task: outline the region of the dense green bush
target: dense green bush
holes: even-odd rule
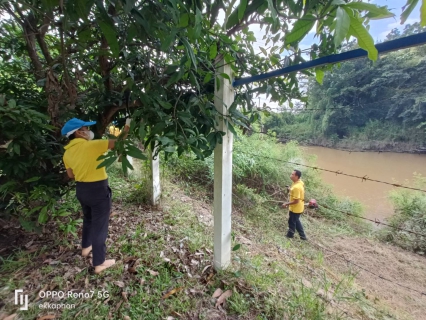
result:
[[[36,111],[35,107],[27,103],[10,100],[6,103],[4,98],[0,98],[0,157],[0,215],[8,217],[13,216],[18,217],[24,227],[28,229],[33,229],[39,224],[45,223],[50,215],[67,215],[66,211],[58,207],[57,201],[66,193],[68,189],[61,158],[63,147],[52,134],[53,127],[49,125],[48,117]]]
[[[390,218],[390,224],[395,227],[412,231],[421,234],[426,234],[426,193],[419,191],[415,191],[404,189],[399,190],[395,190],[390,193],[390,198],[393,204],[395,212],[395,215]],[[392,228],[386,228],[383,232],[383,238],[388,241],[390,241],[402,247],[402,248],[414,251],[420,254],[426,254],[426,236],[421,236]],[[422,177],[421,175],[415,175],[415,186],[421,189],[426,189],[426,177]]]

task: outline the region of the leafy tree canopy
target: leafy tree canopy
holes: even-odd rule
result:
[[[191,150],[201,159],[211,154],[216,144],[221,142],[223,133],[216,130],[217,117],[225,116],[218,113],[213,105],[215,88],[219,85],[218,77],[230,78],[220,72],[220,65],[231,64],[234,77],[254,75],[303,61],[303,51],[298,47],[305,36],[314,28],[318,41],[308,51],[311,58],[327,55],[336,51],[343,41],[353,36],[374,61],[378,55],[367,27],[369,20],[392,16],[388,9],[365,2],[341,0],[210,0],[4,0],[0,2],[0,93],[3,97],[1,115],[4,129],[0,134],[0,181],[3,186],[14,180],[14,188],[0,188],[1,199],[10,200],[16,192],[30,193],[35,185],[48,185],[46,172],[55,175],[58,186],[65,182],[60,178],[63,168],[56,156],[62,152],[56,143],[63,123],[72,117],[98,121],[96,133],[102,135],[110,123],[123,124],[126,115],[132,114],[131,137],[139,139],[147,146],[157,143],[166,154]],[[228,107],[229,130],[233,131],[233,125],[246,126],[258,119],[262,111],[254,108],[253,95],[269,94],[273,100],[282,103],[290,98],[300,98],[297,76],[291,75],[245,86],[237,90],[234,105]],[[120,154],[144,157],[127,141],[121,141],[106,159],[110,163]],[[269,47],[262,50],[265,56],[260,56],[252,47],[257,38],[250,28],[253,24],[265,29],[265,41]],[[37,128],[37,134],[27,135],[21,128]],[[31,112],[37,112],[37,126],[33,126]],[[409,0],[406,10],[407,14],[416,0]],[[32,153],[35,160],[27,161]],[[320,76],[324,69],[317,69]],[[124,167],[130,165],[123,160]]]

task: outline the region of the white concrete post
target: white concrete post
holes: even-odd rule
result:
[[[223,143],[216,146],[214,153],[214,265],[215,269],[224,269],[231,263],[231,223],[232,201],[232,159],[233,137],[232,133],[228,129],[224,118],[219,116],[217,129],[226,133],[223,137]],[[220,81],[220,86],[219,91],[215,82],[215,96],[214,101],[216,109],[222,114],[228,114],[228,109],[234,101],[234,91],[232,85],[229,80],[220,76],[221,73],[226,73],[232,80],[232,71],[230,65],[225,65],[223,60],[218,63],[220,66],[217,70],[217,77],[215,81]]]
[[[151,190],[151,201],[152,205],[156,205],[159,204],[161,194],[160,181],[160,155],[158,154],[156,158],[157,159],[153,159],[157,147],[157,143],[156,146],[153,151],[150,151],[150,161],[151,177],[150,181],[151,185],[150,184]]]

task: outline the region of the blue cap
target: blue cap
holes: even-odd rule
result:
[[[72,134],[79,129],[84,126],[90,126],[96,124],[96,121],[88,122],[86,122],[82,120],[75,118],[73,118],[71,119],[65,123],[64,127],[61,130],[62,135],[66,135],[68,137]]]

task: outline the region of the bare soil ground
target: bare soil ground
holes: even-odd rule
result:
[[[332,269],[339,273],[353,272],[357,273],[356,279],[359,286],[365,289],[367,296],[370,296],[372,301],[377,298],[387,305],[389,309],[401,314],[401,316],[409,316],[415,319],[426,319],[426,258],[391,245],[378,242],[363,238],[342,237],[327,240],[323,246],[336,252],[360,266],[375,273],[376,275],[370,273],[346,261],[337,255],[325,250],[326,260]],[[421,294],[410,290],[406,287],[425,293]],[[384,280],[386,279],[392,280],[392,282]]]

